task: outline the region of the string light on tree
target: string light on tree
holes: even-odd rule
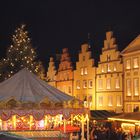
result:
[[[15,31],[15,33],[12,37],[12,40],[13,42],[7,50],[6,59],[3,59],[2,62],[3,67],[0,68],[0,73],[2,78],[0,79],[1,81],[10,77],[17,72],[23,68],[27,68],[34,73],[38,75],[39,75],[40,71],[42,71],[42,67],[41,67],[37,69],[35,68],[40,65],[38,61],[36,61],[36,53],[33,47],[32,48],[31,40],[28,36],[28,32],[25,29],[25,25],[21,25],[19,29],[18,27]],[[6,72],[5,70],[6,68]]]

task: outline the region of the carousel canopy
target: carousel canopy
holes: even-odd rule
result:
[[[46,98],[50,101],[55,103],[59,102],[68,101],[74,99],[74,97],[68,95],[53,87],[49,85],[44,81],[40,79],[35,75],[29,71],[25,68],[23,69],[14,75],[10,78],[1,83],[0,84],[0,101],[3,101],[11,99],[11,98],[21,102],[33,102],[37,103],[41,101]]]

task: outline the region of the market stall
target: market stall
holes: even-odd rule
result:
[[[114,125],[119,126],[124,130],[122,131],[124,131],[128,133],[130,132],[134,134],[137,132],[140,134],[140,112],[132,112],[130,113],[124,113],[120,115],[108,118],[108,120],[113,122]]]

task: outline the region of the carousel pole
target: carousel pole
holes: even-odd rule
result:
[[[82,115],[82,132],[81,137],[82,135],[81,140],[84,140],[84,115]]]
[[[2,120],[0,118],[0,130],[2,130]]]
[[[32,128],[33,117],[34,116],[30,115],[30,119],[29,128],[30,126],[29,130],[33,129]]]
[[[86,114],[87,124],[87,140],[89,140],[89,119],[88,114]]]
[[[45,115],[45,131],[47,128],[47,115]]]
[[[64,133],[66,133],[66,119],[64,119]]]
[[[12,117],[13,127],[15,131],[16,129],[16,115],[13,115]]]

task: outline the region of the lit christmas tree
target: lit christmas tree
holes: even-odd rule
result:
[[[7,52],[7,58],[2,61],[3,67],[1,71],[0,69],[1,78],[4,80],[10,77],[14,74],[18,72],[20,70],[24,68],[26,68],[32,72],[38,75],[41,73],[40,64],[40,63],[36,61],[36,53],[33,47],[32,47],[30,38],[28,37],[28,33],[29,32],[25,31],[25,25],[21,25],[21,27],[16,30],[15,29],[15,34],[12,39],[13,43],[8,49]]]

